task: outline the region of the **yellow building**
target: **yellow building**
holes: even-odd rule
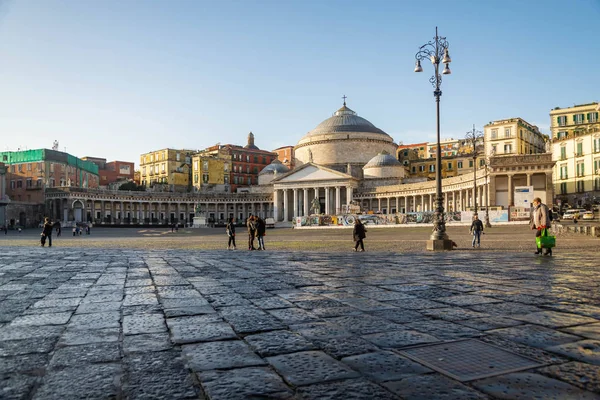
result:
[[[220,150],[215,152],[206,151],[195,154],[192,158],[192,166],[193,186],[196,191],[207,190],[213,190],[221,192],[230,192],[231,156],[225,150]]]
[[[140,157],[140,183],[145,186],[150,187],[156,184],[162,184],[171,185],[172,189],[179,190],[185,189],[189,186],[190,177],[189,165],[191,162],[191,156],[196,151],[183,149],[171,149],[167,148],[143,154]]]
[[[510,118],[491,122],[484,126],[485,146],[485,152],[486,156],[507,155],[533,154],[546,153],[546,144],[549,139],[546,135],[542,134],[537,126],[530,124],[521,118]]]
[[[445,157],[442,158],[442,178],[452,177],[469,173],[473,173],[473,157],[468,155],[455,155],[457,156]],[[436,175],[435,171],[436,165],[436,158],[430,158],[428,159],[411,161],[409,168],[409,177],[425,177],[431,180],[435,179]],[[481,168],[485,166],[485,157],[483,155],[476,157],[477,169]]]
[[[599,119],[600,103],[589,103],[566,108],[556,108],[550,111],[553,161],[556,161],[553,175],[555,192],[558,198],[571,205],[581,205],[594,202],[595,198],[600,198],[600,126]]]

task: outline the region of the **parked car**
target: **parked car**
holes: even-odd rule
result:
[[[561,219],[565,220],[577,218],[578,220],[585,211],[587,210],[583,209],[569,209],[563,214]]]
[[[593,220],[594,218],[594,213],[591,211],[587,211],[583,213],[581,217],[584,220]]]

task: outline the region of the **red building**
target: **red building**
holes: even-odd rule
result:
[[[100,179],[100,186],[107,186],[112,183],[119,181],[134,180],[134,163],[132,162],[117,161],[107,162],[105,158],[87,157],[83,157],[82,159],[93,163],[97,165]]]
[[[283,146],[272,151],[277,154],[278,160],[284,165],[291,169],[295,168],[294,157],[295,159],[294,152],[294,146]]]

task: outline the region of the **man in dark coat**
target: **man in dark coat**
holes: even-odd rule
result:
[[[360,252],[364,252],[364,246],[363,239],[366,238],[366,229],[358,217],[356,217],[354,225],[353,234],[353,239],[355,243],[354,251],[360,251],[358,250],[359,244],[361,248]]]
[[[477,214],[474,214],[472,224],[470,228],[470,231],[473,236],[472,243],[472,247],[475,248],[475,246],[480,247],[480,238],[481,234],[483,234],[484,227],[482,221],[479,219]]]
[[[46,217],[44,221],[43,232],[42,230],[41,237],[41,246],[44,247],[45,245],[47,239],[48,241],[48,247],[52,247],[52,235],[53,225],[48,217]]]
[[[265,221],[261,218],[257,216],[256,219],[255,223],[256,229],[256,235],[258,243],[258,250],[265,250],[264,242],[264,238],[266,231],[266,226]]]
[[[255,223],[254,218],[251,214],[246,223],[248,231],[248,249],[251,250],[257,250],[254,246],[254,241],[256,234],[256,227]]]

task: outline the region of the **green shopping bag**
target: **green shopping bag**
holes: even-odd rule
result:
[[[552,248],[556,246],[556,237],[554,236],[549,236],[548,233],[547,228],[545,228],[541,230],[541,236],[536,237],[536,243],[538,248]]]

